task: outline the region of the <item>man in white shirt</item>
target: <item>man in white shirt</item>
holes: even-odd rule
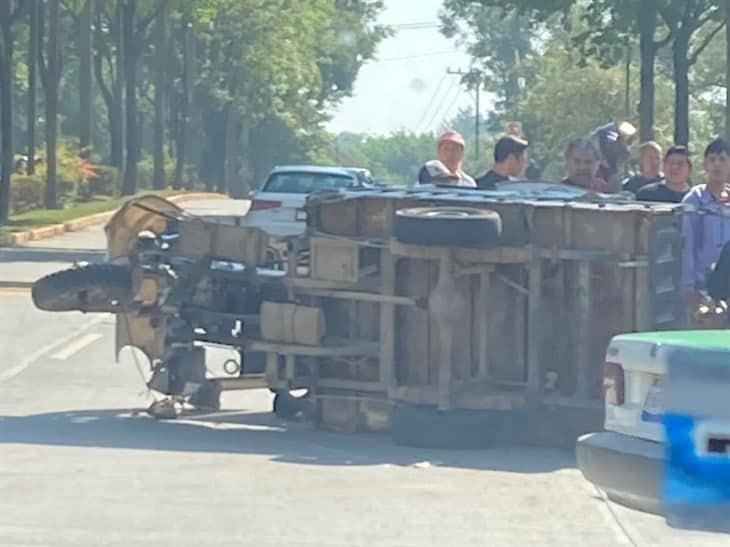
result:
[[[418,173],[418,184],[427,184],[448,185],[472,188],[477,188],[474,179],[463,171],[462,166],[464,156],[465,144],[463,136],[455,130],[449,130],[439,137],[437,144],[438,160],[433,160],[426,163]]]

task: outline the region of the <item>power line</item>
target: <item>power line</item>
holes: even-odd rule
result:
[[[438,28],[440,25],[438,21],[423,21],[421,22],[399,23],[388,25],[386,25],[392,28],[402,30],[416,30],[430,28]]]
[[[443,126],[448,119],[448,117],[454,106],[462,96],[463,94],[463,89],[459,88],[457,93],[449,107],[444,112],[444,114],[442,118],[442,124]]]
[[[419,130],[428,131],[433,124],[435,120],[438,116],[451,93],[454,86],[453,81],[451,86],[446,88],[440,99],[433,110],[429,115],[429,121],[419,128]]]
[[[372,62],[379,62],[400,61],[433,56],[437,55],[456,54],[460,52],[452,50],[442,50],[444,51],[439,51],[420,54],[416,54],[407,56],[390,58],[376,59]]]
[[[468,72],[465,72],[460,69],[455,71],[448,68],[447,74],[460,76],[462,79],[466,76],[476,77],[477,79],[475,90],[475,152],[478,160],[479,150],[480,124],[480,95],[482,74],[477,70],[473,69]]]
[[[438,84],[434,93],[429,101],[426,106],[424,110],[417,126],[417,132],[419,132],[423,123],[431,108],[446,78],[447,74],[444,74]]]
[[[456,88],[456,96],[460,95],[460,90],[456,80],[452,80],[452,84],[451,85],[443,96],[442,99],[426,127],[423,129],[427,129],[433,126],[434,123],[439,116],[442,111],[442,107],[446,103],[446,99],[450,96],[452,89]]]

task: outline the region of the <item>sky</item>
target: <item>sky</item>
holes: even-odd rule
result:
[[[380,18],[381,23],[395,26],[429,22],[428,28],[396,30],[395,35],[385,40],[379,45],[375,58],[362,67],[354,86],[353,96],[344,100],[338,107],[327,127],[331,131],[338,133],[343,131],[374,134],[387,134],[398,130],[419,131],[437,130],[447,120],[453,117],[461,107],[474,107],[474,97],[459,84],[459,76],[448,75],[446,70],[469,69],[469,56],[451,40],[440,34],[437,26],[442,0],[385,0],[385,9]]]

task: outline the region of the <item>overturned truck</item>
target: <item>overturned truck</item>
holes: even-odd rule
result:
[[[117,313],[117,350],[129,345],[141,349],[150,360],[150,388],[169,396],[169,407],[182,400],[200,408],[217,408],[222,389],[270,388],[275,394],[275,411],[284,416],[302,414],[324,427],[341,431],[389,429],[397,443],[425,446],[485,446],[498,441],[572,445],[577,435],[602,426],[602,370],[607,344],[616,333],[680,328],[684,320],[679,294],[681,209],[672,205],[647,205],[609,197],[525,187],[514,191],[486,192],[435,188],[373,190],[315,195],[307,202],[305,235],[287,240],[285,254],[271,251],[282,246],[263,231],[237,219],[197,219],[160,198],[146,197],[128,202],[108,224],[109,263],[72,269],[38,280],[32,294],[40,309]],[[206,375],[205,344],[232,347],[240,357],[224,364],[225,375],[214,379]]]

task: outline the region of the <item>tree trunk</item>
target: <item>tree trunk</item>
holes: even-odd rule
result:
[[[689,37],[685,32],[681,32],[674,38],[673,53],[673,64],[675,88],[675,114],[674,143],[681,145],[689,145],[689,99],[690,95],[689,82],[689,63],[688,59],[689,51]]]
[[[222,175],[217,191],[221,193],[228,193],[229,187],[236,176],[237,166],[239,162],[239,137],[237,116],[232,106],[228,106],[225,118],[225,146],[224,167]]]
[[[513,52],[514,58],[513,62],[508,69],[505,81],[505,109],[511,111],[515,108],[519,99],[520,92],[519,77],[520,53],[519,48],[515,47]],[[509,22],[510,32],[515,44],[520,43],[521,33],[520,14],[518,10],[515,10]],[[482,85],[480,80],[476,85]]]
[[[126,108],[126,157],[122,188],[122,195],[131,195],[137,192],[137,170],[139,154],[138,116],[136,86],[137,64],[139,45],[135,40],[136,0],[128,0],[124,5],[123,12],[124,12],[122,32],[125,49],[124,56],[124,69]]]
[[[8,13],[0,13],[2,20],[2,43],[0,43],[0,121],[1,155],[0,160],[2,164],[0,171],[0,225],[5,224],[9,218],[10,200],[10,185],[14,162],[13,149],[12,98],[13,72],[13,46],[12,23],[10,17],[10,5],[0,8]]]
[[[726,35],[726,95],[725,118],[725,128],[726,138],[730,140],[730,0],[726,0],[725,5],[725,11],[726,23],[725,27]]]
[[[183,175],[189,141],[188,137],[190,117],[190,101],[192,77],[192,64],[193,60],[192,43],[192,38],[188,21],[183,19],[182,26],[183,67],[182,88],[180,95],[179,121],[178,126],[176,151],[177,153],[173,187],[180,190],[183,186]]]
[[[27,134],[27,155],[28,159],[27,168],[27,174],[32,176],[35,172],[36,126],[37,84],[37,66],[38,44],[39,37],[38,28],[39,9],[38,8],[38,0],[30,0],[29,9],[29,25],[30,29],[29,38],[27,63],[28,67],[28,85]]]
[[[60,58],[58,44],[59,10],[59,0],[48,0],[48,26],[46,97],[46,153],[47,175],[45,193],[45,207],[50,208],[59,208],[57,185],[57,143],[58,121],[58,91],[60,72]]]
[[[164,141],[164,125],[165,95],[167,52],[166,32],[167,18],[164,4],[157,18],[156,31],[157,40],[156,49],[156,75],[154,93],[154,117],[153,140],[153,188],[162,189],[166,187]]]
[[[121,171],[124,169],[124,139],[123,106],[124,69],[123,65],[124,53],[123,22],[122,3],[118,2],[114,17],[113,29],[117,30],[114,34],[115,38],[115,63],[112,90],[112,105],[109,113],[110,129],[111,163]]]
[[[638,14],[640,37],[640,55],[641,59],[640,82],[639,123],[640,139],[643,143],[654,139],[654,113],[655,91],[654,82],[656,47],[654,39],[657,11],[656,0],[645,0],[640,3]]]
[[[79,42],[78,46],[79,52],[79,86],[80,108],[80,125],[79,136],[80,156],[89,157],[91,150],[92,128],[92,59],[91,51],[92,47],[92,0],[85,0],[79,19],[80,26],[78,36]]]

